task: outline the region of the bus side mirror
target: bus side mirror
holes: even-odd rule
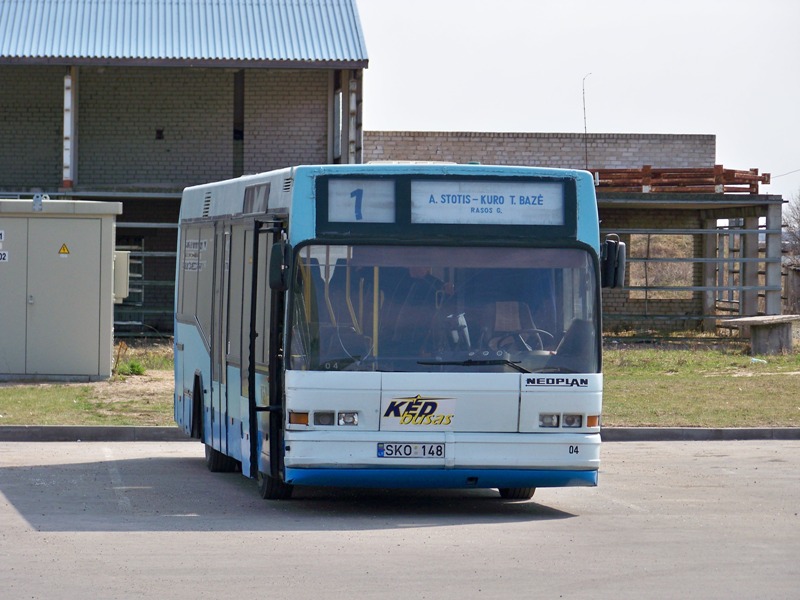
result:
[[[609,234],[605,240],[601,252],[601,275],[602,287],[607,288],[624,288],[625,278],[626,250],[626,244],[620,241],[619,237],[615,234]]]
[[[288,277],[290,272],[291,260],[291,246],[285,242],[281,241],[273,244],[270,255],[268,279],[270,288],[275,291],[285,291],[288,287]]]

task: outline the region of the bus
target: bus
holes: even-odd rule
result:
[[[237,471],[257,481],[262,498],[289,499],[295,486],[406,488],[494,488],[504,499],[529,500],[537,487],[595,486],[598,480],[602,394],[601,347],[601,288],[623,285],[625,245],[611,235],[601,245],[593,178],[587,171],[526,167],[411,163],[299,166],[186,188],[180,208],[174,330],[175,370],[174,418],[185,433],[205,444],[205,460],[210,471]]]

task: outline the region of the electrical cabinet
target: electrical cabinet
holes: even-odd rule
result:
[[[113,345],[114,253],[116,215],[121,214],[122,203],[61,200],[0,200],[0,378],[76,378],[101,379],[111,375]]]

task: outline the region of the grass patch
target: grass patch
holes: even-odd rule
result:
[[[764,357],[755,362],[746,354],[716,350],[632,348],[606,350],[604,357],[604,401],[603,422],[605,426],[743,427],[800,427],[800,354]]]
[[[173,366],[173,350],[171,342],[167,341],[161,342],[138,341],[134,340],[129,343],[121,341],[115,345],[114,354],[114,366],[112,376],[144,375],[148,369],[157,370],[171,370]]]
[[[755,362],[737,346],[728,345],[722,350],[700,348],[642,347],[635,344],[621,344],[604,352],[605,387],[603,421],[606,426],[698,427],[800,427],[800,354],[764,357]],[[173,394],[172,347],[170,343],[130,342],[116,375],[107,381],[87,383],[0,383],[0,425],[173,425]]]
[[[89,383],[0,383],[0,425],[121,425],[162,426],[173,425],[173,353],[171,342],[132,341],[115,345],[115,372],[109,380]]]
[[[91,386],[54,385],[46,384],[18,384],[16,385],[3,385],[0,389],[0,424],[39,424],[44,425],[67,424],[83,424],[86,414],[92,409],[89,399],[91,395]]]
[[[120,363],[115,370],[115,374],[123,376],[138,375],[140,376],[145,374],[145,368],[137,359],[133,359]]]
[[[0,387],[0,425],[172,425],[172,394],[159,394],[119,400],[113,388],[122,384],[109,381],[86,384],[5,384]]]

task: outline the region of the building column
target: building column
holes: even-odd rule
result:
[[[349,114],[349,91],[350,71],[342,69],[340,78],[339,99],[340,104],[339,108],[340,112],[339,136],[340,134],[339,145],[340,155],[339,159],[342,164],[350,164],[349,153],[350,123]]]
[[[363,95],[362,76],[362,70],[343,70],[339,72],[338,88],[335,81],[333,85],[332,117],[329,121],[334,136],[336,136],[332,150],[333,161],[345,164],[358,164],[363,162],[363,135],[362,112]]]
[[[765,285],[777,289],[765,291],[765,315],[782,315],[781,289],[782,285],[781,264],[781,230],[782,224],[781,203],[774,203],[767,206],[766,228],[768,232],[766,238]]]
[[[716,318],[709,317],[716,314],[716,291],[712,288],[716,288],[718,263],[712,262],[704,262],[702,265],[702,286],[707,289],[702,293],[703,300],[702,305],[703,315],[707,316],[703,320],[703,330],[706,332],[716,332]],[[718,237],[715,233],[710,233],[717,231],[717,219],[703,219],[703,228],[710,232],[707,234],[703,235],[702,245],[703,249],[702,254],[702,258],[708,261],[717,257]]]
[[[740,283],[743,288],[753,288],[758,286],[759,256],[759,248],[758,233],[748,233],[758,230],[759,221],[758,217],[744,217],[744,229],[749,232],[741,234],[741,258],[746,259],[741,262],[741,278]],[[740,316],[758,316],[758,290],[752,289],[742,289],[740,297]]]
[[[363,105],[363,70],[353,70],[350,82],[350,110],[351,118],[353,122],[350,131],[352,148],[351,153],[351,162],[358,164],[363,163],[363,117],[362,113]]]
[[[63,144],[62,177],[61,187],[65,189],[71,189],[77,180],[77,113],[78,105],[77,101],[78,73],[78,67],[70,66],[64,77],[63,124]]]

